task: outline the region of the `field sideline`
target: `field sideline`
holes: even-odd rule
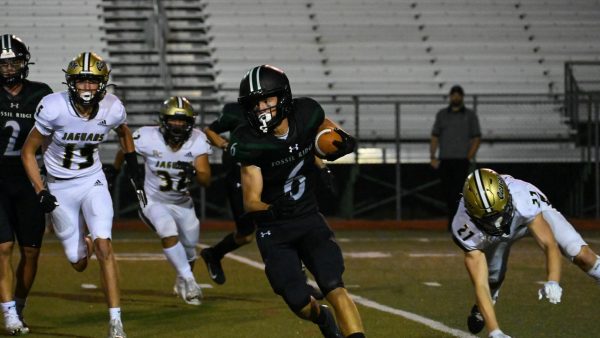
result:
[[[223,261],[228,281],[222,287],[212,284],[201,261],[197,262],[195,273],[199,282],[205,286],[203,306],[195,307],[185,304],[171,293],[175,275],[163,257],[158,240],[148,231],[116,230],[114,247],[119,259],[122,290],[123,319],[129,337],[321,337],[315,326],[297,318],[289,312],[282,300],[273,294],[262,271],[262,263],[255,244],[244,247]],[[350,292],[355,296],[369,337],[468,337],[465,319],[473,300],[473,294],[462,260],[462,254],[443,231],[385,230],[361,231],[336,231],[346,258],[345,281]],[[502,328],[514,337],[590,337],[596,335],[596,305],[600,300],[599,288],[586,275],[564,260],[562,285],[564,289],[563,301],[559,306],[537,301],[537,288],[545,273],[543,254],[531,239],[524,239],[513,247],[509,270],[497,308]],[[43,248],[38,277],[27,306],[25,317],[32,330],[30,337],[104,337],[107,327],[107,313],[102,294],[98,288],[98,265],[94,261],[85,273],[77,273],[69,267],[59,242],[52,235],[48,235]],[[202,231],[202,244],[213,244],[226,233],[220,231]],[[594,249],[600,251],[600,231],[582,233]]]

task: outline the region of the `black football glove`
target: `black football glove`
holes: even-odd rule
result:
[[[272,214],[274,219],[283,219],[288,218],[293,215],[296,207],[296,201],[292,198],[291,193],[287,193],[280,198],[276,200],[270,205],[268,209]]]
[[[46,190],[41,190],[38,194],[39,202],[42,208],[42,209],[45,213],[49,213],[53,211],[59,204],[57,201],[56,197]]]
[[[329,168],[325,166],[319,169],[319,178],[323,188],[327,190],[332,196],[337,196],[337,190],[335,182],[335,176],[334,176]]]
[[[338,128],[333,129],[333,131],[340,135],[342,139],[341,141],[333,141],[333,144],[337,147],[337,151],[326,156],[325,158],[329,161],[333,161],[347,154],[354,152],[356,148],[356,139],[348,134],[344,131]]]
[[[102,167],[104,173],[107,181],[109,190],[112,191],[117,177],[119,172],[116,169],[113,165],[106,165]]]
[[[188,180],[193,181],[196,176],[196,170],[194,166],[191,163],[182,161],[178,161],[174,164],[180,169],[183,170],[185,176]]]
[[[147,204],[147,198],[143,186],[143,180],[139,176],[137,160],[137,156],[135,152],[125,153],[124,156],[126,162],[126,166],[127,174],[132,185],[136,193],[137,198],[141,207],[144,208]]]

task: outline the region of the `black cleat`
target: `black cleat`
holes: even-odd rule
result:
[[[210,247],[205,249],[201,250],[200,254],[202,258],[206,264],[208,272],[210,277],[215,283],[220,284],[224,284],[226,279],[222,267],[220,260],[215,258]]]
[[[333,315],[327,306],[322,304],[318,306],[320,307],[320,311],[324,311],[326,318],[325,323],[321,325],[318,325],[321,332],[325,338],[344,338],[341,332],[336,323],[335,319]]]
[[[467,319],[467,323],[469,331],[474,334],[479,334],[477,333],[481,332],[485,325],[485,323],[484,319],[477,306],[478,305],[474,305],[471,310],[471,312]]]

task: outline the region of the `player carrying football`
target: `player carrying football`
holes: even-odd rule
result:
[[[550,303],[556,304],[561,301],[562,289],[559,284],[561,272],[560,252],[600,284],[600,258],[591,249],[562,214],[552,207],[543,193],[535,186],[507,175],[501,175],[489,169],[478,169],[469,175],[464,184],[462,197],[452,224],[453,239],[464,251],[465,264],[475,289],[476,303],[471,310],[467,323],[470,331],[476,334],[486,327],[490,338],[507,338],[511,337],[501,331],[494,310],[494,305],[498,298],[500,288],[504,280],[510,248],[514,242],[531,233],[546,255],[547,273],[547,281],[539,291],[539,298],[547,298]]]
[[[363,328],[358,310],[344,287],[342,276],[344,269],[343,257],[333,233],[318,210],[314,189],[317,178],[317,170],[314,164],[314,140],[319,131],[326,128],[333,128],[342,138],[337,151],[328,155],[327,160],[334,160],[355,150],[356,141],[326,118],[320,104],[309,98],[299,98],[293,99],[288,79],[284,72],[272,66],[262,65],[251,69],[241,80],[238,102],[243,106],[248,125],[237,129],[231,138],[230,152],[235,159],[241,163],[241,178],[244,207],[247,213],[257,224],[256,239],[265,267],[265,272],[275,293],[283,297],[290,309],[302,319],[309,320],[318,325],[324,337],[364,337]],[[327,307],[318,303],[311,295],[312,290],[306,283],[306,277],[302,269],[302,262],[313,275],[320,289],[334,309],[340,328]]]

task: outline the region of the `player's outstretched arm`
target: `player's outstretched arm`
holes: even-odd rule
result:
[[[45,142],[45,137],[34,127],[30,132],[21,150],[21,158],[26,172],[37,194],[45,188],[40,174],[40,170],[35,155],[37,151]]]
[[[538,293],[540,299],[547,298],[550,303],[556,304],[561,301],[562,293],[562,289],[559,284],[561,275],[561,254],[557,243],[549,225],[540,212],[528,226],[535,239],[540,247],[544,252],[546,256],[547,274],[547,281]]]
[[[223,137],[208,127],[205,127],[203,130],[211,144],[214,146],[224,150],[226,149],[229,143],[228,140]]]
[[[484,253],[479,250],[473,250],[468,252],[465,252],[464,261],[474,287],[478,306],[480,311],[484,318],[486,328],[490,334],[491,333],[499,329],[499,325],[495,313],[488,281],[488,272],[487,261]]]

